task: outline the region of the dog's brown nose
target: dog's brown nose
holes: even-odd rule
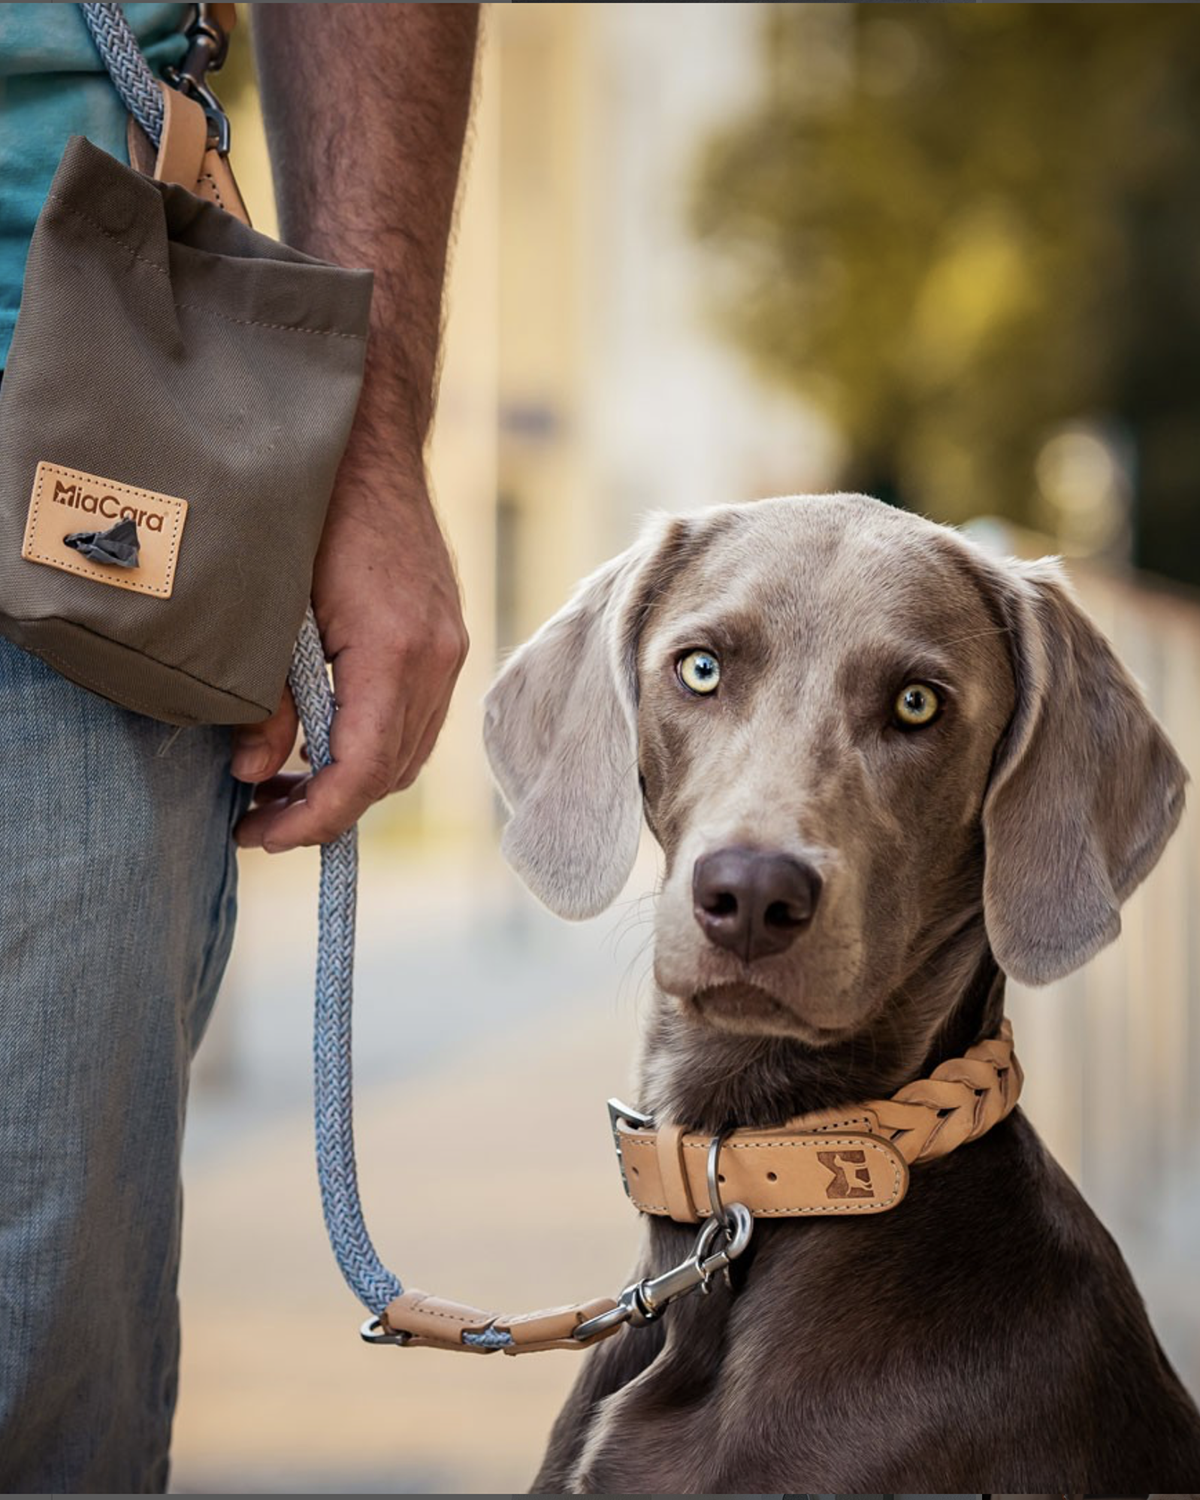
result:
[[[817,907],[822,881],[814,867],[787,855],[740,847],[729,847],[697,859],[693,873],[694,915],[709,941],[738,955],[748,963],[786,950],[809,923]]]

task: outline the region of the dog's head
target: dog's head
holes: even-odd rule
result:
[[[1185,771],[1132,681],[1071,597],[1055,564],[998,563],[952,531],[858,496],[774,500],[655,521],[635,546],[587,580],[568,605],[508,661],[487,698],[486,743],[512,816],[503,843],[508,858],[539,898],[564,917],[590,917],[614,901],[635,860],[642,813],[666,854],[666,875],[657,910],[655,978],[686,1016],[726,1032],[790,1037],[820,1047],[854,1034],[972,924],[982,922],[999,966],[1024,983],[1043,984],[1079,966],[1119,933],[1119,905],[1152,867],[1181,812]]]

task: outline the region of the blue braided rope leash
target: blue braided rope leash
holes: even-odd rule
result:
[[[83,3],[80,9],[100,55],[118,93],[130,114],[136,119],[152,142],[157,145],[161,136],[164,118],[164,107],[160,87],[142,52],[121,5],[114,3]]]
[[[325,1223],[333,1252],[347,1284],[368,1310],[378,1315],[404,1290],[399,1279],[382,1265],[365,1225],[357,1179],[353,1131],[351,1022],[358,862],[356,828],[352,828],[321,848],[321,860],[314,1049],[315,1107],[317,1166]],[[320,635],[310,606],[302,624],[288,678],[304,732],[313,773],[330,764],[330,729],[335,706]]]
[[[376,1318],[404,1290],[400,1280],[382,1264],[366,1228],[357,1179],[353,1129],[352,1038],[353,967],[358,863],[355,827],[321,848],[321,861],[314,1050],[316,1156],[325,1225],[335,1258],[350,1289]],[[300,630],[288,680],[304,732],[313,773],[330,764],[330,730],[335,706],[320,635],[311,606]],[[478,1332],[463,1332],[462,1342],[481,1348],[500,1349],[513,1343],[510,1332],[491,1328]]]

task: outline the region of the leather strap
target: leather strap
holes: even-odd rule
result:
[[[695,1222],[698,1217],[691,1191],[691,1181],[682,1152],[685,1131],[682,1126],[668,1124],[658,1129],[653,1145],[658,1162],[659,1174],[667,1212],[679,1222]]]
[[[406,1335],[405,1346],[444,1348],[452,1351],[489,1354],[502,1347],[504,1353],[511,1355],[557,1349],[584,1349],[621,1330],[618,1324],[581,1341],[572,1337],[572,1330],[586,1321],[618,1306],[612,1297],[515,1316],[494,1315],[474,1307],[442,1299],[416,1289],[409,1289],[390,1303],[379,1321],[389,1334]],[[464,1334],[478,1336],[495,1333],[511,1335],[511,1341],[501,1345],[464,1342]]]
[[[164,107],[164,124],[153,172],[155,180],[182,185],[193,191],[200,178],[208,142],[208,122],[203,107],[195,100],[168,86],[160,84]]]
[[[250,227],[250,219],[233,174],[228,158],[214,148],[209,148],[205,154],[197,182],[191,190],[198,196],[212,202]]]
[[[944,1062],[929,1077],[903,1086],[891,1099],[871,1101],[846,1111],[823,1111],[797,1117],[776,1130],[734,1130],[722,1140],[718,1164],[722,1200],[742,1203],[757,1217],[880,1213],[893,1207],[906,1195],[909,1165],[942,1155],[983,1134],[1010,1113],[1019,1098],[1023,1077],[1013,1049],[1011,1024],[1005,1019],[996,1036],[969,1049],[965,1057]],[[686,1223],[698,1222],[710,1213],[706,1173],[711,1137],[670,1125],[648,1130],[619,1120],[615,1132],[629,1198],[640,1211]]]
[[[164,97],[164,128],[157,153],[145,133],[132,117],[128,120],[127,139],[130,160],[135,169],[158,180],[178,184],[198,196],[217,205],[249,226],[250,220],[227,158],[209,144],[208,121],[199,102],[160,81],[159,85]]]

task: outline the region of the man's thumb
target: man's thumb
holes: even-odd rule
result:
[[[297,736],[298,720],[290,689],[286,689],[278,709],[268,720],[251,725],[240,726],[235,730],[232,770],[234,776],[241,781],[259,783],[277,774],[289,756]]]

